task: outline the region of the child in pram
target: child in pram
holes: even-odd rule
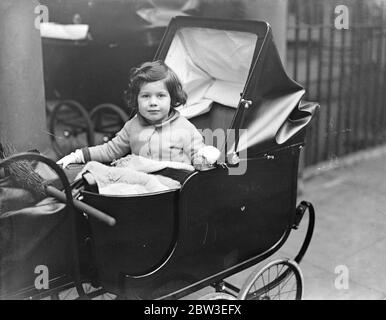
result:
[[[137,110],[137,115],[127,122],[112,140],[102,145],[78,149],[58,161],[64,168],[70,163],[84,163],[91,160],[101,162],[111,162],[130,153],[154,160],[179,162],[193,165],[196,169],[201,169],[211,165],[217,161],[220,156],[220,151],[212,146],[206,146],[202,136],[193,124],[181,115],[175,108],[186,103],[187,96],[176,74],[161,60],[151,62],[146,62],[138,67],[131,70],[128,92],[129,104]]]

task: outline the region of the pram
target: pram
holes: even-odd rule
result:
[[[281,290],[295,300],[302,297],[302,276],[298,265],[305,253],[311,240],[314,224],[314,209],[309,202],[303,201],[297,206],[297,186],[299,155],[305,141],[306,129],[318,108],[318,104],[301,101],[305,90],[286,75],[273,41],[270,27],[266,22],[222,20],[187,17],[176,17],[171,21],[154,59],[162,59],[179,75],[189,95],[189,102],[179,110],[202,130],[208,145],[215,140],[223,152],[221,161],[209,170],[181,174],[182,189],[132,196],[111,196],[99,194],[87,186],[80,193],[83,202],[102,211],[116,221],[114,227],[91,215],[87,215],[87,232],[83,232],[90,241],[88,263],[94,267],[93,281],[105,290],[119,298],[161,299],[180,298],[209,285],[216,287],[216,294],[203,298],[210,299],[272,299],[280,297]],[[296,229],[307,209],[310,215],[305,239],[297,255],[292,260],[283,259],[270,262],[264,269],[254,271],[240,289],[223,280],[228,277],[267,259],[280,249],[287,239],[292,229]],[[82,292],[82,277],[80,272],[73,282]]]

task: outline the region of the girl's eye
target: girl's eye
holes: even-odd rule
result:
[[[150,96],[147,94],[144,94],[140,95],[140,98],[147,98]]]
[[[162,98],[166,97],[166,94],[161,93],[163,94],[158,94],[158,97]]]

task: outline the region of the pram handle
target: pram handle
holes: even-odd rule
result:
[[[80,201],[75,199],[73,199],[73,203],[75,208],[80,210],[93,217],[111,226],[113,226],[116,224],[116,220],[112,217],[95,208]],[[62,202],[66,202],[67,200],[65,193],[59,190],[52,186],[46,186],[46,193],[51,196]]]

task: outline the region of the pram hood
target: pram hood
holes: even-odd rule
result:
[[[187,117],[192,118],[209,112],[213,102],[220,104],[225,108],[234,108],[235,110],[230,127],[222,129],[248,129],[240,132],[240,137],[231,143],[228,139],[227,154],[247,150],[249,155],[264,152],[287,142],[310,122],[318,106],[313,103],[301,103],[305,90],[297,83],[287,76],[273,40],[271,29],[268,23],[259,21],[212,19],[192,17],[175,17],[170,23],[157,52],[155,59],[163,59],[179,76],[189,97],[186,106],[180,107],[181,113]]]

